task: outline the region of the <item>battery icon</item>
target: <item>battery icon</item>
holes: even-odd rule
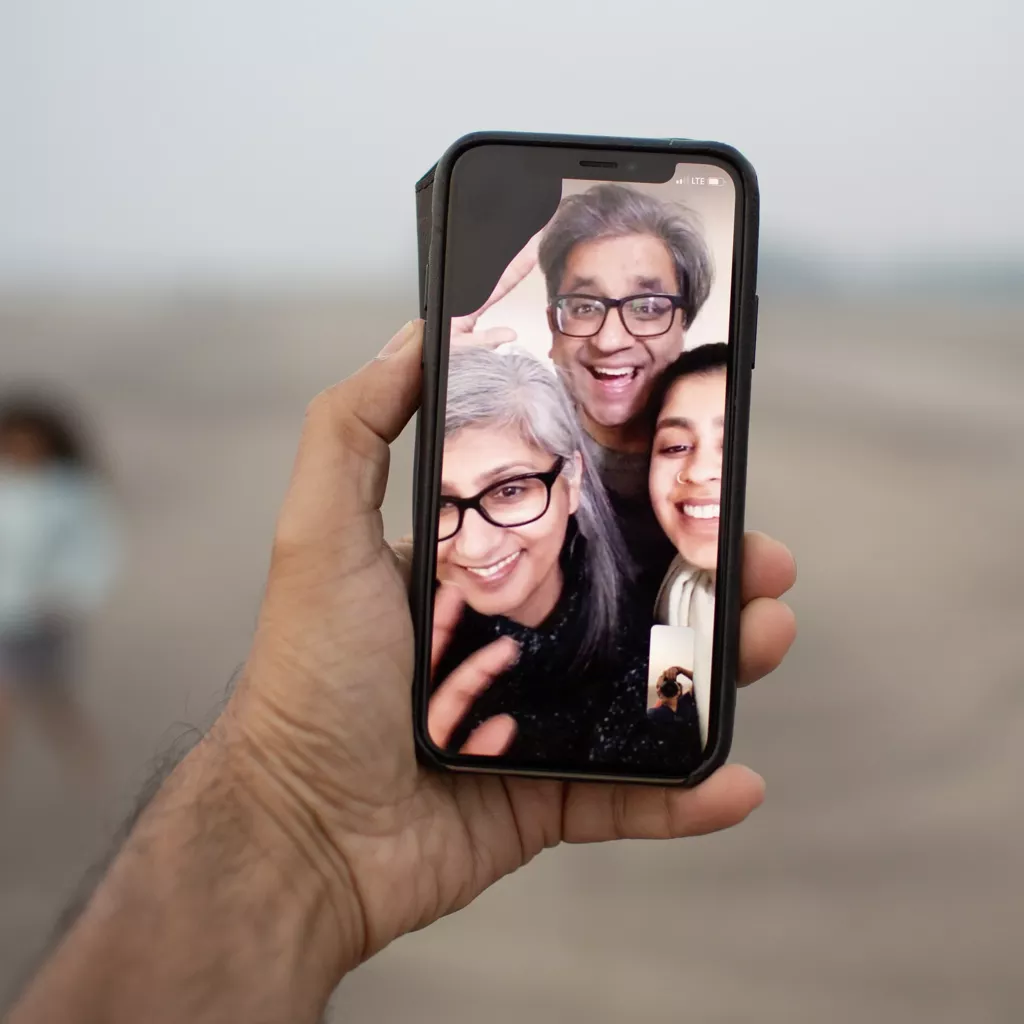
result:
[[[707,184],[713,186],[724,186],[726,183],[725,179],[720,177],[707,177]]]

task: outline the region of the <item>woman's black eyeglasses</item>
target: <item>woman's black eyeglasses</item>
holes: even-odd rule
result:
[[[440,500],[438,542],[453,538],[461,529],[466,511],[473,509],[488,523],[503,528],[523,526],[542,518],[549,508],[552,488],[567,461],[560,456],[548,472],[525,474],[507,478],[490,485],[473,497],[463,498],[442,495]]]
[[[681,295],[661,294],[640,294],[617,299],[574,293],[557,296],[548,311],[551,329],[569,337],[592,337],[601,332],[610,309],[615,308],[626,331],[636,338],[656,337],[667,333],[673,324],[676,310],[684,308],[684,299]],[[685,310],[682,319],[685,325]]]

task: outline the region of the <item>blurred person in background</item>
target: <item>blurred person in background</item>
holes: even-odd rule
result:
[[[83,625],[106,594],[114,573],[113,533],[101,476],[78,427],[58,403],[35,397],[15,396],[0,400],[0,764],[7,746],[15,713],[22,709],[32,712],[75,774],[91,786],[99,782],[102,755],[97,736],[74,697],[75,648]]]

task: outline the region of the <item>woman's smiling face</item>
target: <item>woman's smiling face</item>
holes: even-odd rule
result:
[[[471,607],[484,616],[502,615],[528,626],[538,626],[552,611],[560,595],[562,582],[559,560],[570,516],[579,506],[580,465],[578,460],[552,484],[549,507],[539,519],[521,526],[501,527],[486,521],[475,509],[465,510],[459,532],[438,544],[437,576],[457,586]],[[558,457],[525,441],[513,427],[466,427],[445,440],[441,488],[442,510],[445,498],[473,498],[485,490],[508,481],[508,488],[496,490],[497,501],[515,497],[518,487],[515,478],[528,474],[548,473],[556,463]]]
[[[664,531],[686,562],[699,569],[714,570],[717,562],[726,386],[726,371],[722,369],[692,374],[681,378],[670,387],[657,421],[649,475],[650,495],[655,513]]]

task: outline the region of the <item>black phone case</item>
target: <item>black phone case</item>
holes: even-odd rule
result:
[[[739,151],[723,143],[677,139],[654,140],[503,132],[479,132],[459,138],[416,184],[416,205],[420,315],[425,321],[423,360],[423,398],[416,425],[413,500],[414,537],[430,536],[432,511],[439,499],[438,465],[443,405],[439,400],[439,382],[447,376],[447,352],[441,346],[442,326],[438,312],[441,308],[448,198],[452,171],[458,158],[474,146],[496,144],[642,152],[677,153],[680,157],[722,163],[736,172],[738,212],[733,264],[734,282],[730,319],[730,361],[727,386],[728,450],[723,474],[725,557],[716,592],[716,626],[712,649],[712,691],[718,697],[709,717],[709,746],[700,765],[685,778],[490,768],[485,764],[451,764],[437,754],[425,731],[425,703],[430,691],[430,631],[428,625],[433,589],[425,545],[414,543],[410,598],[415,631],[414,734],[420,762],[441,770],[557,778],[597,782],[617,781],[641,784],[695,786],[726,762],[731,747],[735,709],[751,379],[755,356],[758,300],[756,289],[759,220],[759,190],[754,168]]]

